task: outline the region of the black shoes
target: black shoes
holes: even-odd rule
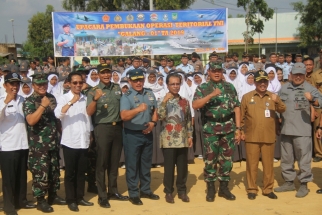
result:
[[[58,194],[51,194],[53,195],[49,195],[47,200],[49,205],[65,205],[67,204],[65,200],[57,195]]]
[[[206,201],[209,202],[214,202],[215,196],[216,190],[215,192],[215,187],[214,182],[207,182],[207,190]]]
[[[253,200],[257,199],[256,198],[256,194],[254,193],[249,193],[247,194],[248,198],[248,199]]]
[[[129,200],[132,204],[137,205],[143,205],[143,203],[140,199],[139,197],[130,197]]]
[[[103,199],[99,198],[98,201],[99,206],[103,208],[110,208],[111,207],[107,199]]]
[[[21,205],[17,205],[16,204],[15,209],[32,209],[36,208],[36,205],[28,202],[26,199],[25,201],[23,201]]]
[[[94,203],[86,201],[86,200],[83,199],[77,202],[79,203],[76,204],[83,206],[93,206],[94,204]]]
[[[19,214],[15,211],[13,212],[6,213],[5,211],[5,215],[17,215]]]
[[[106,194],[108,195],[108,199],[111,200],[127,201],[128,201],[129,197],[128,196],[124,196],[118,193],[113,193],[115,194],[110,193]]]
[[[266,196],[271,199],[277,199],[278,197],[273,193],[275,192],[272,192],[268,194],[264,194],[262,195]]]
[[[313,162],[318,162],[322,161],[322,158],[320,157],[314,157],[313,160]]]
[[[161,198],[159,196],[154,194],[152,192],[148,194],[144,193],[140,193],[140,197],[143,198],[147,198],[153,200],[158,200]]]
[[[44,198],[45,197],[37,197],[37,210],[39,210],[43,212],[44,213],[49,213],[54,212],[53,208],[50,206]]]
[[[68,204],[68,208],[72,211],[77,212],[79,211],[78,205],[75,203],[70,203],[72,204]]]
[[[219,189],[218,196],[223,197],[227,200],[235,200],[236,198],[229,190],[228,185],[228,181],[220,181],[220,185]]]
[[[318,194],[322,194],[322,189],[320,189],[315,192]]]

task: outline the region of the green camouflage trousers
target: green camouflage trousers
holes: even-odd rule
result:
[[[205,164],[204,173],[204,180],[207,182],[216,181],[217,179],[221,181],[230,181],[230,174],[233,165],[233,161],[232,157],[234,152],[235,147],[234,138],[234,132],[228,134],[222,135],[216,135],[212,134],[204,133],[204,154],[205,152],[204,160]]]
[[[60,181],[59,176],[60,178],[59,161],[59,152],[55,150],[50,151],[29,151],[28,165],[33,177],[32,189],[34,197],[41,197],[46,195],[46,192],[53,193],[60,189]]]
[[[88,153],[87,171],[87,173],[86,178],[89,185],[95,185],[96,179],[95,175],[96,173],[96,163],[97,155],[96,148],[96,144],[91,144],[91,145],[88,150],[89,150]]]

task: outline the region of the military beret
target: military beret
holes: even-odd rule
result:
[[[268,75],[265,71],[261,70],[257,70],[259,71],[255,72],[254,77],[255,81],[257,82],[261,80],[269,80]]]
[[[30,77],[34,78],[32,79],[32,83],[40,84],[47,83],[48,83],[48,79],[46,78],[48,78],[48,74],[44,73],[36,73],[38,74],[34,74]]]
[[[132,69],[134,70],[130,70],[127,75],[128,75],[129,79],[132,80],[143,79],[144,77],[144,71],[141,69]]]
[[[4,80],[5,83],[10,82],[21,82],[20,74],[19,76],[18,74],[14,72],[12,73],[7,73],[9,74],[5,75]]]

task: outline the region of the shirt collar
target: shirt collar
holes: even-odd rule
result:
[[[145,95],[147,91],[146,91],[144,87],[142,93],[142,94],[132,88],[132,89],[135,93],[135,95],[141,94],[139,95]]]
[[[253,96],[257,96],[255,95],[260,96],[260,94],[255,90],[253,92]],[[268,93],[267,89],[263,97],[265,96],[269,96],[269,91]]]
[[[110,84],[111,85],[107,86],[103,83],[100,81],[98,85],[99,88],[102,89],[111,89],[113,85],[113,84],[111,81]]]
[[[67,94],[67,95],[70,101],[71,100],[72,100],[74,96],[74,95],[71,91],[70,89],[68,93]],[[79,101],[83,99],[84,97],[84,96],[81,92],[80,95]]]

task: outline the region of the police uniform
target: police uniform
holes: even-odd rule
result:
[[[241,102],[241,126],[245,134],[246,156],[247,157],[246,164],[247,186],[248,199],[255,199],[256,195],[259,191],[256,183],[259,159],[261,157],[263,168],[263,187],[262,194],[273,199],[277,198],[273,192],[274,178],[274,170],[273,165],[275,142],[276,140],[275,135],[276,131],[275,126],[276,122],[275,115],[275,111],[281,113],[285,111],[286,107],[284,103],[278,98],[275,102],[271,99],[272,93],[267,90],[262,97],[255,89],[244,95]],[[255,73],[254,77],[256,82],[266,79],[268,84],[268,74],[264,71],[260,70]]]
[[[148,108],[144,111],[139,113],[129,120],[124,122],[124,147],[126,171],[126,178],[130,200],[134,204],[142,204],[139,198],[146,197],[152,199],[159,199],[159,197],[153,194],[150,187],[151,179],[150,173],[152,158],[153,140],[153,136],[152,132],[145,134],[142,131],[146,129],[146,124],[152,121],[152,115],[155,113],[157,105],[156,99],[151,89],[143,88],[142,92],[138,92],[131,88],[127,93],[122,96],[121,101],[121,111],[128,111],[137,108],[140,104],[145,103]],[[139,69],[135,69],[129,73],[129,77],[131,80],[144,79],[143,71]],[[140,189],[138,186],[140,182]]]
[[[65,33],[59,34],[59,35],[57,39],[56,45],[57,44],[61,42],[65,42],[64,41],[68,40],[68,43],[62,45],[62,56],[74,56],[74,45],[76,41],[74,35],[75,34],[69,33],[68,34],[64,32]],[[65,24],[64,23],[63,28],[71,26],[69,24]]]
[[[277,192],[283,192],[292,190],[296,190],[293,182],[297,176],[301,184],[300,188],[296,195],[298,197],[303,197],[308,194],[307,183],[313,180],[313,175],[311,171],[312,143],[312,139],[311,137],[312,133],[310,103],[305,96],[305,92],[309,92],[313,96],[313,101],[317,100],[320,107],[322,103],[321,95],[318,90],[305,81],[301,85],[297,86],[291,82],[283,85],[279,93],[280,99],[286,104],[287,110],[281,115],[282,120],[281,133],[281,163],[282,175],[285,182],[282,186],[274,189]],[[292,74],[301,74],[305,75],[306,71],[304,63],[296,63],[292,69]],[[298,174],[296,172],[294,168],[294,163],[296,159],[300,170]]]
[[[234,116],[234,109],[240,106],[236,90],[231,83],[221,81],[217,83],[211,80],[198,86],[194,95],[194,101],[201,99],[207,96],[217,88],[221,90],[221,94],[210,99],[203,108],[204,118],[203,133],[204,131],[204,149],[205,153],[204,158],[205,165],[204,172],[205,181],[207,181],[208,191],[214,192],[214,182],[219,178],[220,184],[219,195],[231,200],[235,199],[234,195],[230,193],[227,187],[230,180],[230,172],[232,169],[233,164],[232,157],[235,147],[235,137],[234,133],[235,129]],[[215,70],[217,69],[222,70],[221,64],[217,63],[209,63],[210,69]],[[208,193],[207,196],[207,201],[213,201],[214,197]]]
[[[33,177],[32,189],[34,197],[37,197],[37,208],[44,212],[51,212],[54,210],[49,205],[54,204],[67,204],[64,200],[57,196],[56,192],[60,189],[60,173],[59,166],[58,143],[57,129],[59,123],[55,116],[54,111],[57,105],[55,97],[47,92],[46,96],[50,101],[49,107],[45,107],[41,105],[41,99],[44,97],[35,92],[25,100],[23,104],[23,112],[26,117],[41,108],[43,112],[38,122],[34,125],[29,125],[27,122],[27,127],[29,147],[28,165]],[[48,83],[47,76],[48,75],[39,73],[33,75],[33,83],[38,84]],[[48,204],[47,203],[44,198],[48,190]]]
[[[112,70],[116,70],[121,74],[123,74],[126,68],[124,67],[126,66],[119,66],[119,64],[115,65],[113,65],[112,68]],[[124,59],[123,58],[119,58],[118,60],[117,58],[117,63],[122,62],[124,62]]]
[[[89,91],[87,99],[87,105],[89,105],[93,102],[96,102],[96,110],[92,117],[95,124],[94,132],[97,149],[96,178],[99,199],[99,203],[106,202],[109,197],[115,197],[115,195],[119,195],[122,199],[118,200],[126,200],[126,197],[121,196],[118,192],[117,184],[118,168],[122,147],[122,122],[120,116],[120,108],[121,90],[119,84],[110,82],[107,86],[100,81],[98,85]],[[96,67],[99,73],[107,70],[110,71],[109,65],[105,64],[100,64]],[[103,95],[96,101],[94,99],[96,89],[100,89],[103,91]],[[108,181],[108,191],[107,193],[105,182],[105,173],[107,169]]]
[[[257,63],[253,62],[254,67],[256,71],[261,70],[264,68],[264,64],[258,61]],[[254,58],[259,58],[259,55],[258,54],[254,54],[253,57]]]
[[[197,58],[197,60],[193,62],[192,59],[188,61],[188,64],[192,65],[194,68],[194,72],[195,70],[197,65],[198,67],[199,65],[199,70],[195,72],[204,72],[203,71],[203,65],[201,61],[200,60],[200,56],[195,52],[194,51],[191,55],[192,56],[190,57]]]

